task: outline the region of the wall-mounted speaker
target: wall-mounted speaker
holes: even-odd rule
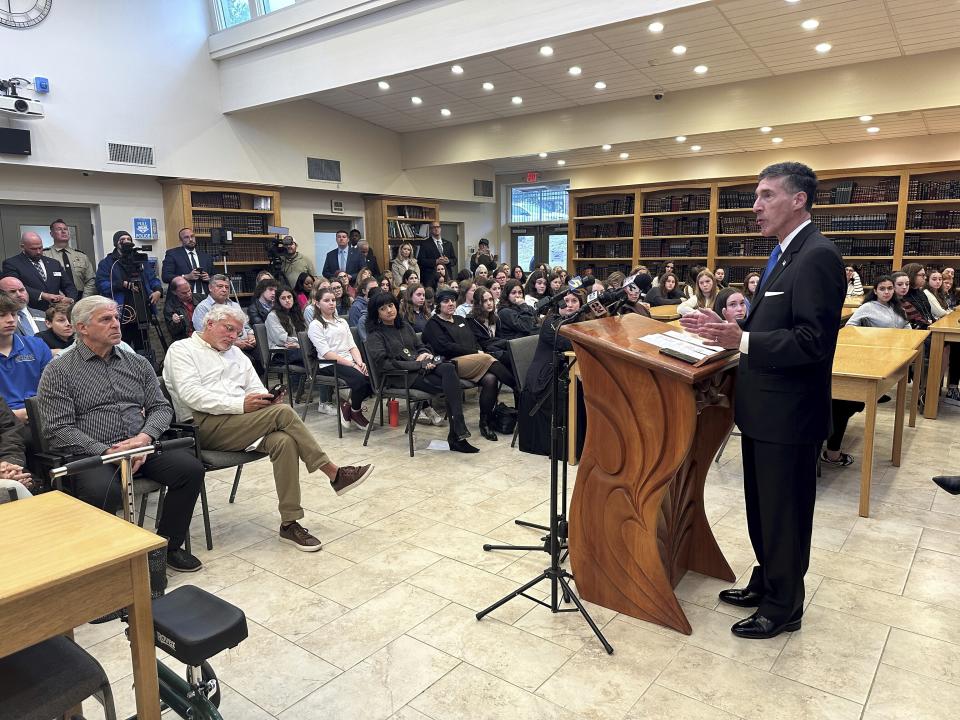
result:
[[[5,154],[23,155],[27,156],[31,155],[32,150],[31,143],[31,135],[29,130],[9,128],[0,128],[0,153]]]

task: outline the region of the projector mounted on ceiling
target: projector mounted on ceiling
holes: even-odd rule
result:
[[[24,118],[44,118],[44,113],[42,104],[36,101],[22,97],[17,93],[17,88],[31,84],[27,80],[20,78],[12,78],[8,80],[0,79],[0,112]]]

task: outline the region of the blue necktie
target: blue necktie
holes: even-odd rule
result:
[[[771,254],[761,279],[758,290],[763,287],[773,272],[781,256],[782,252],[780,244],[778,243]]]
[[[346,250],[342,249],[339,252],[339,268],[341,271],[345,271],[346,265]]]
[[[21,310],[19,324],[21,331],[24,336],[34,336],[35,332],[29,319],[27,310]]]

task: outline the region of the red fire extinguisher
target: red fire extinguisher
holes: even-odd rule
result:
[[[399,401],[396,399],[390,399],[388,402],[388,419],[390,427],[399,427]]]

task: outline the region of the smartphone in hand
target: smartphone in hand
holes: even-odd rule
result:
[[[278,383],[268,391],[274,400],[275,400],[280,396],[286,391],[286,387],[283,383]]]

